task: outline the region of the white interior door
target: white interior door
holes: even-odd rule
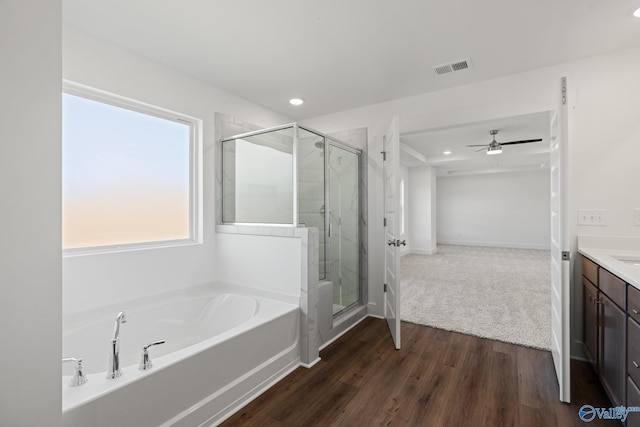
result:
[[[400,329],[401,324],[400,309],[400,271],[399,248],[400,242],[397,238],[399,234],[399,200],[398,196],[399,188],[399,142],[398,119],[395,115],[384,137],[383,145],[384,155],[383,169],[384,181],[385,238],[385,314],[396,349],[400,349],[401,344]]]
[[[567,151],[569,120],[568,95],[565,77],[561,79],[560,103],[551,120],[550,157],[551,189],[551,296],[551,348],[553,360],[559,384],[560,400],[564,402],[570,402],[570,305],[569,274],[570,270],[569,251],[569,234],[567,216]]]

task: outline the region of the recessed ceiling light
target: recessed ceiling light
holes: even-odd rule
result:
[[[633,16],[638,17],[640,18],[640,7],[638,8],[633,12]]]
[[[444,155],[448,155],[452,154],[452,152],[448,150],[443,152]]]
[[[299,98],[293,98],[289,100],[289,103],[296,106],[302,105],[304,102],[305,101]]]

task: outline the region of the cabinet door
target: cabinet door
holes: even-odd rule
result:
[[[599,355],[598,348],[599,331],[598,326],[598,317],[597,288],[584,277],[582,278],[583,284],[583,343],[586,356],[596,372],[599,372],[598,367],[598,359]]]
[[[640,382],[640,324],[639,324],[631,318],[628,318],[627,323],[627,373],[636,383],[636,384]]]
[[[626,313],[617,306],[604,294],[600,292],[600,300],[602,308],[601,315],[601,336],[600,379],[612,402],[613,406],[618,406],[624,404],[626,377],[625,348],[626,326]]]
[[[634,381],[629,376],[627,379],[627,397],[626,406],[631,407],[640,406],[640,391]],[[640,413],[631,412],[628,416],[626,424],[627,427],[640,427]]]

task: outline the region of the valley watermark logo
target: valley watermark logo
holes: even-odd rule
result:
[[[590,405],[583,405],[579,410],[578,414],[581,420],[588,423],[595,419],[597,417],[600,419],[621,420],[623,422],[625,422],[630,412],[640,412],[640,407],[629,407],[621,406],[609,408],[597,408]]]

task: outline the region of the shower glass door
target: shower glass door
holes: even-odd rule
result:
[[[329,142],[328,155],[329,207],[328,211],[329,217],[329,278],[333,283],[333,312],[334,316],[361,302],[359,235],[360,196],[359,191],[359,153]]]

